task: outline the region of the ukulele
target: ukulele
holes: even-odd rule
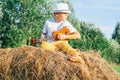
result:
[[[59,30],[52,33],[52,36],[51,36],[47,38],[42,39],[42,40],[38,38],[31,38],[30,41],[32,44],[36,44],[36,43],[44,41],[49,40],[59,41],[60,40],[56,37],[60,34],[70,35],[70,30],[66,27],[64,27]]]

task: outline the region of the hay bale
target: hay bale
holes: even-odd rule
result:
[[[0,49],[0,80],[120,80],[120,76],[115,72],[107,62],[98,55],[93,52],[86,52],[83,54],[84,64],[76,63],[69,61],[67,55],[61,52],[56,52],[45,50],[44,50],[40,48],[29,46],[22,46],[18,48],[16,48]]]

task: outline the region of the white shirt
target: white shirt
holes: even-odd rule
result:
[[[67,21],[55,22],[54,18],[50,18],[52,19],[47,20],[44,25],[44,27],[42,31],[44,31],[42,32],[47,34],[47,38],[48,37],[52,36],[52,34],[54,31],[58,31],[60,29],[65,26],[70,30],[70,33],[72,33],[76,31],[78,31],[69,23],[71,22],[69,22],[66,20]],[[53,42],[53,40],[48,40],[49,42]]]

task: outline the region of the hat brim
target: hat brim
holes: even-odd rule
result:
[[[53,10],[54,13],[60,12],[67,13],[71,13],[71,11],[67,10]]]

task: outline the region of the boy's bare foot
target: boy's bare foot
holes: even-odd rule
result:
[[[81,49],[74,49],[76,50],[78,54],[76,55],[80,55],[78,56],[83,57],[83,53],[79,50]]]
[[[82,64],[83,62],[82,58],[79,56],[72,56],[69,58],[71,60],[69,61],[78,62]]]

